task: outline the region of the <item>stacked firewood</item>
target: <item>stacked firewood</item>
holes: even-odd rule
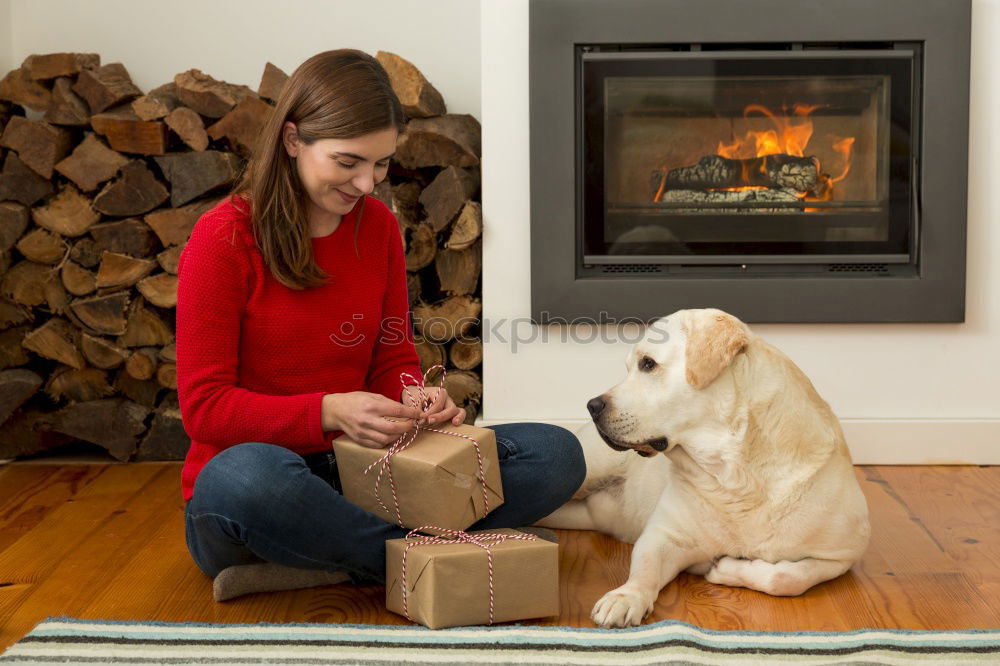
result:
[[[23,456],[81,441],[101,446],[118,460],[182,459],[189,444],[178,407],[174,340],[178,258],[199,216],[225,196],[239,175],[288,75],[268,62],[257,91],[215,79],[195,68],[174,76],[174,80],[143,95],[120,62],[101,66],[98,54],[33,54],[0,82],[0,459]],[[441,96],[409,61],[382,51],[377,56],[389,72],[410,120],[388,178],[374,193],[395,211],[404,243],[417,346],[424,369],[440,363],[449,367],[444,381],[450,393],[473,420],[483,391],[478,371],[483,353],[478,337],[481,215],[479,188],[480,125],[472,116],[447,113]]]

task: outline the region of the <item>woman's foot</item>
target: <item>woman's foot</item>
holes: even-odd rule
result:
[[[320,569],[303,569],[267,562],[233,566],[223,569],[215,578],[213,584],[213,594],[216,601],[223,601],[251,593],[290,590],[342,583],[351,580],[346,572],[330,572]]]

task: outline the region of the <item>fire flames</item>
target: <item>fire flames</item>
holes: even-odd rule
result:
[[[715,152],[724,158],[741,161],[743,183],[752,183],[750,169],[764,170],[764,160],[754,159],[774,155],[783,155],[811,159],[815,162],[819,178],[815,188],[797,195],[804,201],[830,201],[833,197],[834,185],[844,179],[850,171],[854,137],[840,137],[828,135],[833,149],[840,157],[839,172],[836,176],[824,172],[818,158],[814,156],[807,158],[806,152],[808,144],[813,137],[814,125],[809,115],[822,105],[793,104],[790,114],[786,106],[778,114],[762,104],[749,104],[743,110],[744,117],[748,118],[754,114],[761,114],[770,120],[774,127],[761,131],[747,131],[742,138],[735,138],[732,142],[719,141]],[[744,191],[769,189],[759,185],[748,185],[739,187],[710,188],[710,191]],[[653,201],[658,201],[663,191],[662,186]],[[664,166],[663,174],[668,170]],[[805,209],[812,212],[817,209]]]
[[[743,109],[744,117],[748,117],[753,113],[759,113],[769,118],[776,128],[758,132],[749,130],[743,139],[737,139],[732,143],[719,142],[717,152],[721,156],[732,159],[739,159],[780,154],[786,154],[797,157],[805,157],[805,149],[813,133],[813,123],[808,118],[809,114],[820,106],[797,104],[793,107],[792,116],[775,114],[765,106],[758,104],[750,104]],[[802,122],[794,123],[795,118],[802,118]]]

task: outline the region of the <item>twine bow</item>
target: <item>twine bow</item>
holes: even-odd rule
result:
[[[484,515],[490,511],[481,451],[478,441],[464,434],[418,425],[415,421],[413,429],[403,434],[389,447],[384,455],[365,469],[365,475],[375,468],[379,469],[375,482],[375,497],[380,507],[387,513],[392,513],[382,499],[380,486],[383,475],[388,477],[397,523],[402,527],[406,527],[403,523],[390,463],[392,456],[409,447],[414,441],[420,430],[440,433],[465,439],[472,443],[476,452],[478,467],[478,478],[481,483],[483,493]],[[416,388],[418,396],[416,399],[407,389],[406,393],[411,405],[426,413],[434,400],[425,392],[427,379],[432,371],[438,368],[442,370],[440,382],[436,388],[442,388],[446,372],[444,365],[435,365],[428,369],[420,379],[406,372],[400,374],[401,385],[405,389],[412,386]]]
[[[475,545],[485,550],[487,556],[489,589],[489,611],[488,624],[493,624],[494,618],[494,575],[492,553],[492,548],[502,544],[507,540],[513,540],[532,541],[537,539],[537,535],[521,533],[516,534],[496,533],[488,533],[470,534],[464,531],[441,528],[433,526],[424,526],[410,531],[405,538],[408,543],[403,551],[401,569],[401,589],[404,614],[409,620],[414,621],[408,611],[408,589],[406,581],[407,573],[407,555],[410,549],[416,546],[427,545],[448,545],[458,543],[467,543]],[[419,533],[427,530],[437,530],[445,533],[442,535],[428,535]]]

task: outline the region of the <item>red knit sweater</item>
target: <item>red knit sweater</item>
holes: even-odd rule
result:
[[[181,476],[184,501],[192,497],[195,479],[205,464],[221,450],[243,442],[263,442],[283,446],[302,454],[330,450],[332,439],[342,433],[321,430],[321,401],[324,394],[364,390],[399,400],[401,371],[420,377],[410,324],[404,256],[397,220],[379,200],[366,196],[358,229],[356,253],[353,235],[360,202],[331,235],[312,239],[315,261],[330,277],[326,286],[294,291],[275,280],[255,245],[248,215],[239,212],[228,197],[199,218],[179,259],[176,340],[178,394],[184,428],[192,441]]]

